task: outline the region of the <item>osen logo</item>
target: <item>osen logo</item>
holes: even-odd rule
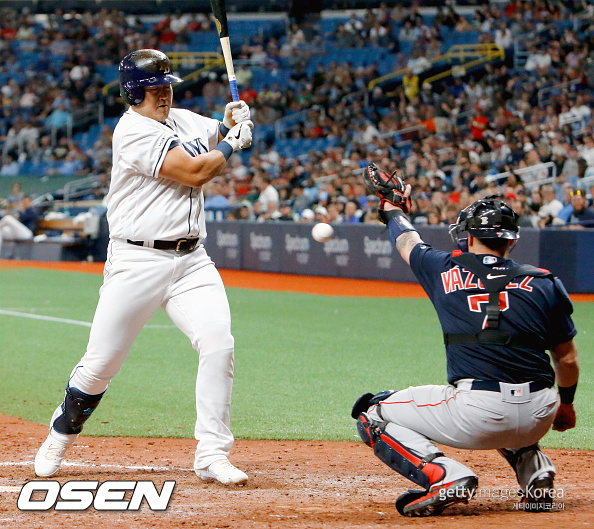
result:
[[[176,483],[175,481],[164,481],[160,494],[152,481],[107,481],[101,484],[97,481],[70,481],[62,485],[57,481],[47,481],[30,481],[23,486],[19,495],[17,506],[21,511],[46,511],[52,509],[59,511],[83,511],[92,506],[96,511],[138,511],[144,499],[149,508],[153,511],[163,511],[167,509]],[[131,491],[130,499],[126,499],[127,491]]]

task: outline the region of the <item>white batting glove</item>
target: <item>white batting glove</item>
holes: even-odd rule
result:
[[[237,150],[249,147],[252,142],[252,131],[254,124],[248,120],[240,123],[232,127],[226,137],[222,140],[228,143],[232,148],[234,152]]]
[[[237,102],[231,102],[226,105],[225,110],[223,121],[223,125],[228,129],[230,129],[234,126],[250,119],[250,110],[248,105],[243,101],[239,101]]]

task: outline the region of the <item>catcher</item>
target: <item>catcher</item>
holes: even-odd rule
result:
[[[396,174],[388,174],[371,165],[366,174],[367,185],[381,199],[380,218],[388,227],[392,242],[413,271],[435,307],[442,329],[446,348],[448,385],[429,385],[360,396],[351,412],[362,439],[384,463],[419,486],[421,490],[411,490],[396,499],[396,508],[403,516],[426,516],[439,514],[449,505],[469,501],[477,490],[478,478],[470,468],[444,455],[433,442],[461,449],[496,449],[513,467],[521,489],[521,508],[532,511],[551,509],[554,494],[555,466],[539,448],[538,443],[552,425],[554,430],[563,431],[575,427],[576,419],[573,403],[579,372],[576,347],[573,340],[576,330],[571,318],[572,304],[560,280],[545,270],[515,263],[508,256],[519,237],[516,212],[493,195],[477,201],[461,211],[449,232],[460,249],[452,253],[438,251],[424,243],[407,218],[410,208],[410,190]],[[552,367],[546,350],[551,351]]]

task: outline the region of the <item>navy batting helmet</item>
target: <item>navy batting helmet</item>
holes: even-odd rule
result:
[[[467,251],[466,238],[460,238],[460,233],[466,232],[479,239],[502,239],[515,240],[519,239],[518,216],[513,209],[495,195],[490,195],[471,204],[459,213],[456,223],[450,225],[449,233],[453,240],[462,250]]]
[[[122,97],[132,106],[139,105],[144,100],[145,94],[144,87],[153,87],[182,82],[182,79],[172,74],[171,62],[167,56],[160,51],[152,49],[140,49],[132,52],[125,56],[119,65],[120,81],[120,92]]]

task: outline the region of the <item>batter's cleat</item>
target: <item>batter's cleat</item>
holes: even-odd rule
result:
[[[545,512],[551,510],[555,499],[554,492],[554,474],[551,472],[546,472],[535,479],[528,485],[526,495],[521,490],[521,494],[524,496],[522,500],[523,510],[530,512]]]
[[[213,463],[205,469],[196,469],[195,472],[203,481],[211,481],[215,480],[225,485],[245,485],[248,480],[248,476],[242,471],[238,469],[227,460],[229,459],[222,459]]]
[[[64,455],[66,451],[74,442],[77,436],[69,436],[63,435],[64,440],[59,440],[55,438],[50,434],[37,452],[34,463],[35,473],[38,477],[49,477],[55,474],[61,466]],[[73,437],[68,440],[67,437]]]
[[[396,501],[396,508],[401,515],[409,517],[422,517],[438,515],[446,508],[451,505],[458,503],[468,503],[474,494],[478,485],[478,479],[474,476],[469,476],[455,481],[445,485],[430,487],[428,491],[424,491],[412,490],[399,497]]]

